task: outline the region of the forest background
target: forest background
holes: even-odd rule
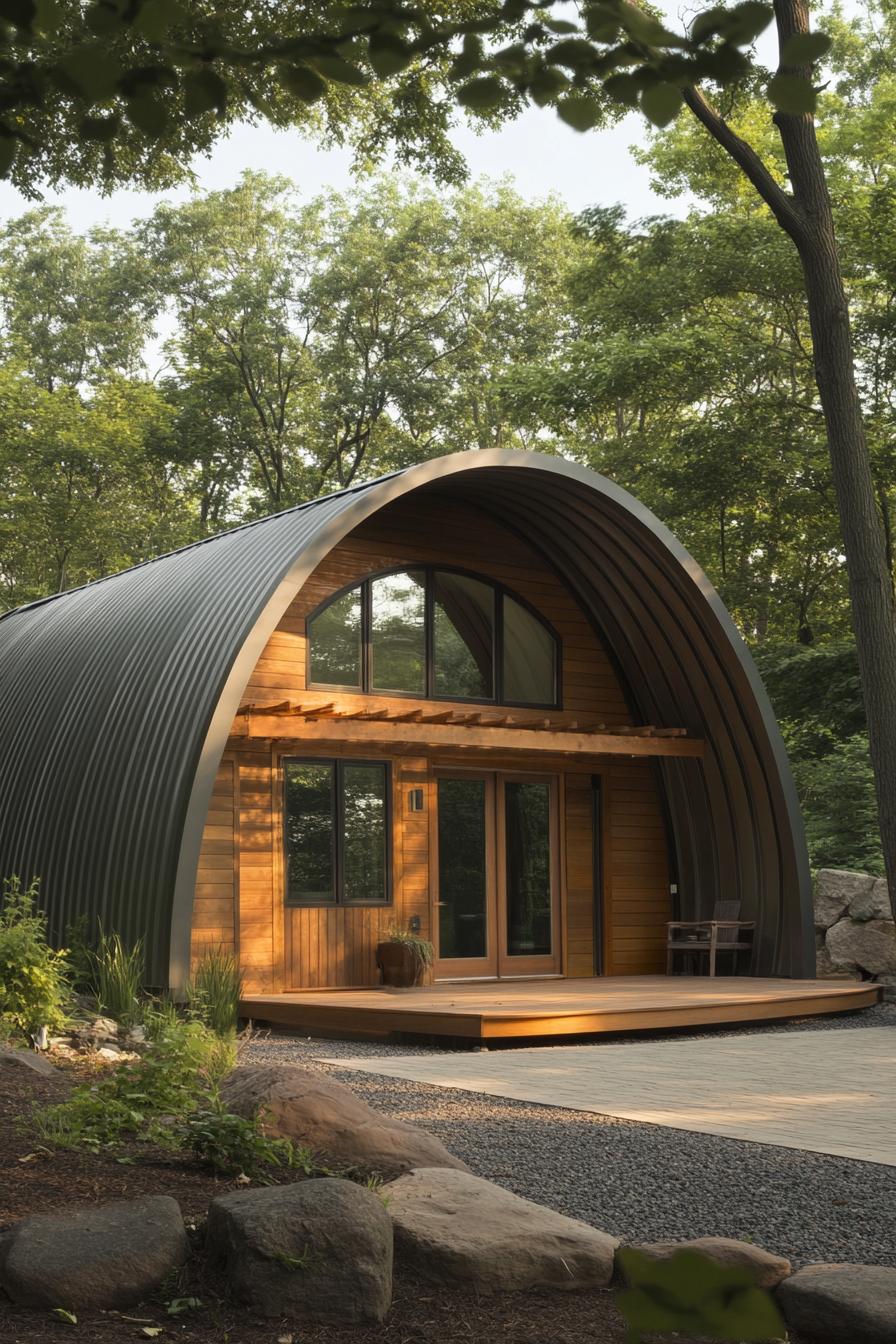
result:
[[[689,120],[681,119],[638,152],[658,194],[695,200],[685,218],[628,219],[622,208],[594,208],[573,216],[558,200],[523,200],[508,182],[437,188],[407,174],[370,176],[352,192],[305,198],[284,178],[249,172],[233,188],[158,207],[130,228],[74,232],[62,210],[38,206],[0,230],[0,610],[71,587],[222,529],[404,465],[470,447],[514,447],[564,455],[599,470],[636,494],[671,527],[711,576],[755,655],[783,728],[800,792],[813,865],[883,870],[837,519],[798,262],[791,245],[736,171]],[[896,444],[896,25],[888,3],[848,21],[835,10],[823,24],[835,37],[832,79],[819,100],[819,129],[834,200],[856,334],[858,374],[893,572]],[[730,113],[783,174],[781,154],[762,98],[741,91]]]

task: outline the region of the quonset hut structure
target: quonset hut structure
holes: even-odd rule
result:
[[[663,972],[666,920],[709,917],[718,898],[740,900],[742,918],[756,921],[753,975],[797,978],[814,972],[809,872],[797,802],[780,736],[752,660],[716,592],[688,553],[648,510],[606,478],[556,457],[495,450],[444,457],[296,507],[0,617],[0,873],[39,876],[56,937],[82,912],[131,939],[144,938],[151,984],[181,987],[197,954],[212,946],[237,951],[250,993],[374,985],[376,943],[389,926],[411,927],[434,940],[438,980],[645,975]]]

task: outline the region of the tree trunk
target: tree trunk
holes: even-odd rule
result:
[[[876,790],[882,848],[893,913],[896,919],[896,609],[882,517],[877,507],[872,470],[856,383],[849,313],[835,233],[833,212],[812,114],[776,114],[774,119],[783,145],[791,186],[790,194],[779,185],[754,149],[733,130],[697,87],[683,89],[684,103],[747,177],[795,245],[801,261],[807,297],[816,380],[825,422],[843,545]],[[810,32],[808,0],[773,0],[780,52],[790,37]],[[794,67],[781,60],[779,73],[812,79],[812,67]]]
[[[860,401],[856,385],[850,321],[834,227],[833,213],[812,116],[779,113],[775,119],[785,152],[799,223],[790,233],[799,253],[805,280],[816,380],[825,422],[844,551],[877,798],[884,860],[893,911],[896,918],[896,613],[883,524],[878,508]],[[809,31],[809,12],[805,0],[774,0],[781,48],[791,35]]]

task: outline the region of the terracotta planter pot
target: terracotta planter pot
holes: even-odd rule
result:
[[[376,961],[381,972],[383,985],[395,988],[410,988],[423,983],[428,968],[413,947],[400,942],[385,941],[377,944]]]

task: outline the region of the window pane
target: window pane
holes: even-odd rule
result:
[[[460,575],[439,571],[434,578],[434,686],[436,695],[480,699],[492,699],[493,693],[494,591],[488,584]]]
[[[423,694],[425,689],[425,576],[420,572],[403,572],[374,579],[371,584],[372,618],[371,641],[371,688],[378,690]]]
[[[356,588],[336,599],[316,615],[309,624],[308,634],[310,645],[310,679],[312,683],[361,688],[361,588]]]
[[[387,771],[383,764],[365,765],[345,764],[342,771],[344,834],[343,838],[344,896],[345,901],[384,901],[388,899],[387,876],[387,810],[386,805]]]
[[[334,826],[334,809],[333,766],[329,764],[289,762],[285,766],[285,824],[287,859],[287,900],[293,903],[335,901]]]
[[[439,957],[443,959],[466,958],[484,958],[487,954],[487,917],[488,875],[486,846],[485,781],[474,779],[442,779],[438,780],[439,898]]]
[[[509,956],[549,955],[552,947],[551,912],[550,789],[547,783],[507,782],[505,786],[507,919],[507,950]]]
[[[549,630],[518,602],[505,595],[503,599],[503,695],[505,700],[512,703],[552,705],[556,702],[556,642]]]

